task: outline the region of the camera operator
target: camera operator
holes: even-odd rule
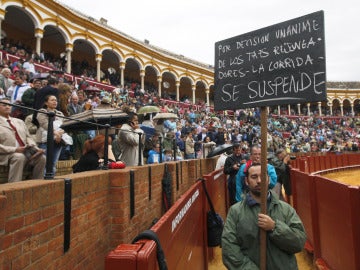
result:
[[[240,144],[235,143],[233,146],[233,154],[227,157],[225,161],[224,168],[223,170],[224,174],[229,175],[228,180],[228,187],[229,193],[230,205],[234,204],[236,201],[235,197],[236,195],[236,180],[235,182],[236,175],[240,168],[242,164],[246,163],[246,159],[244,154],[242,153],[242,149]]]
[[[269,159],[269,163],[273,165],[275,169],[277,176],[277,183],[273,189],[279,196],[280,199],[284,200],[284,198],[281,191],[282,191],[282,184],[284,187],[285,193],[287,197],[288,201],[289,200],[292,193],[291,192],[290,170],[291,169],[290,160],[294,158],[287,153],[285,149],[281,148],[276,151],[276,156],[270,160]]]

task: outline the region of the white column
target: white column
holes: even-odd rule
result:
[[[298,111],[298,115],[301,115],[301,105],[299,104],[297,104]]]
[[[192,103],[195,104],[195,96],[196,86],[194,85],[192,85]]]
[[[210,90],[209,89],[205,89],[206,97],[206,106],[210,106],[209,96],[210,92]]]
[[[278,114],[280,117],[281,112],[281,108],[279,104],[277,107],[278,109]]]
[[[1,38],[3,38],[2,35],[2,22],[5,18],[5,13],[7,12],[3,9],[0,9],[0,34]]]
[[[37,28],[38,29],[35,29],[36,46],[36,50],[35,48],[37,54],[40,55],[41,51],[41,40],[43,37],[43,32],[45,32],[41,29]]]
[[[291,115],[291,107],[289,103],[288,106],[288,115]]]
[[[330,113],[331,116],[333,116],[333,114],[332,105],[329,105]]]
[[[66,55],[67,53],[66,60],[67,60],[66,67],[66,71],[67,73],[71,73],[71,55],[73,54],[71,54],[73,50],[73,44],[68,43],[67,45],[66,43]]]
[[[123,88],[124,86],[124,74],[125,64],[124,62],[120,62],[120,68],[119,66],[120,70],[120,83]]]
[[[161,99],[161,89],[162,77],[160,76],[157,77],[158,87],[158,95]]]
[[[180,99],[180,95],[179,91],[180,85],[180,81],[176,81],[175,83],[176,87],[176,101],[179,101]]]
[[[351,110],[352,116],[355,116],[354,109],[354,104],[355,103],[351,102]]]
[[[310,103],[307,103],[308,116],[310,116],[311,112],[310,114]]]
[[[144,89],[145,90],[144,84],[145,70],[140,70],[141,85],[141,89]]]
[[[322,113],[321,102],[318,102],[319,116],[322,116]]]
[[[344,116],[343,111],[343,104],[340,105],[341,112],[341,116]]]
[[[101,54],[96,54],[96,71],[97,69],[96,75],[96,79],[99,83],[101,81],[101,77],[100,79],[101,73],[101,68],[100,70],[101,66],[102,56]]]

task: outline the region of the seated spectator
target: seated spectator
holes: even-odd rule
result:
[[[0,96],[3,97],[9,96],[7,93],[9,88],[13,85],[14,81],[10,78],[11,72],[12,71],[8,68],[4,68],[1,70],[0,79]]]
[[[15,75],[15,80],[13,85],[8,89],[7,96],[11,97],[11,103],[14,104],[18,104],[18,105],[22,104],[21,98],[25,91],[31,87],[26,83],[24,74],[20,73]],[[23,120],[25,119],[24,113],[21,108],[12,107],[12,116],[15,117],[19,118]]]
[[[82,155],[77,163],[73,165],[73,171],[74,173],[86,171],[97,170],[100,166],[103,161],[104,156],[105,136],[101,134],[96,136],[95,138],[91,139],[85,141]],[[111,137],[108,137],[108,161],[116,161],[114,156],[112,152],[112,148],[111,145],[112,141]]]
[[[40,89],[41,87],[41,80],[37,79],[34,79],[32,84],[33,86],[25,91],[23,94],[21,99],[23,106],[30,108],[33,108],[35,100],[35,97],[36,91]],[[25,116],[29,116],[28,115],[33,113],[33,111],[26,109],[28,110],[24,110],[24,112]]]
[[[78,100],[78,104],[83,107],[84,107],[85,104],[87,99],[86,96],[85,92],[82,90],[78,90],[77,92]]]
[[[67,110],[70,116],[75,114],[80,113],[83,111],[83,107],[79,104],[79,98],[77,94],[75,93],[73,93],[70,99],[70,103],[67,106]]]
[[[128,86],[124,87],[120,87],[120,98],[122,101],[122,103],[127,103],[128,95]]]
[[[216,144],[216,143],[210,140],[212,139],[208,136],[207,135],[203,141],[202,146],[202,158],[206,158],[209,153],[215,148]]]
[[[0,100],[0,101],[4,103],[0,103],[0,165],[9,167],[8,182],[15,182],[23,180],[23,173],[25,165],[29,164],[32,168],[32,179],[43,179],[46,160],[45,161],[44,151],[37,147],[35,142],[29,133],[24,122],[19,119],[10,117],[11,108],[9,99],[5,98]]]
[[[22,67],[25,73],[29,74],[31,80],[37,73],[35,69],[34,60],[34,59],[30,57],[28,57],[27,61],[24,62]]]

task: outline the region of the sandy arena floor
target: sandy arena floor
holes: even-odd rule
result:
[[[335,181],[341,182],[345,184],[350,185],[359,186],[360,184],[360,179],[358,175],[356,174],[360,172],[360,171],[359,169],[354,170],[349,170],[331,173],[321,175],[327,178],[331,179]]]
[[[298,265],[298,269],[301,270],[315,270],[316,268],[313,264],[313,256],[304,250],[300,253],[296,254]],[[214,259],[209,262],[209,270],[226,270],[226,267],[223,265],[221,255],[221,248],[217,247],[218,248],[215,248],[214,256],[215,254]]]

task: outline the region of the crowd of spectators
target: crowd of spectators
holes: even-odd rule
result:
[[[54,95],[58,101],[57,110],[65,116],[73,116],[86,110],[90,110],[94,108],[117,108],[124,111],[135,113],[142,107],[150,105],[157,106],[162,113],[169,112],[177,115],[177,120],[157,121],[152,121],[152,114],[139,115],[139,124],[135,126],[134,130],[145,126],[150,127],[150,132],[145,128],[145,147],[141,147],[145,158],[141,164],[149,157],[149,151],[156,152],[159,144],[167,160],[176,153],[177,159],[204,158],[217,146],[225,144],[239,144],[242,153],[247,153],[252,145],[261,143],[260,113],[258,108],[235,111],[232,116],[224,112],[219,113],[211,112],[204,102],[195,106],[188,103],[177,103],[172,100],[160,98],[157,94],[156,88],[151,86],[147,90],[141,89],[139,84],[135,82],[127,83],[123,86],[119,85],[111,92],[103,91],[95,88],[91,88],[87,79],[93,69],[85,62],[80,65],[76,72],[83,75],[82,80],[78,82],[67,81],[63,75],[64,63],[61,58],[57,59],[45,53],[38,54],[19,43],[15,46],[5,43],[3,50],[21,57],[18,62],[10,62],[3,59],[0,65],[0,97],[7,97],[11,98],[11,103],[37,109],[43,108],[46,95]],[[359,118],[351,117],[286,116],[269,114],[267,122],[267,145],[269,153],[274,153],[279,149],[284,148],[287,153],[327,151],[341,152],[346,151],[358,151],[359,137]],[[81,156],[84,140],[95,137],[95,131],[72,132],[74,144],[70,147],[64,147],[66,153],[61,154],[60,159],[77,159]],[[31,117],[33,121],[27,120],[29,130],[35,129],[33,125],[38,125],[31,109],[18,109],[14,107],[11,115],[22,120]],[[34,61],[40,62],[52,67],[57,71],[44,78],[37,77],[38,72],[33,66]],[[117,159],[125,155],[116,145],[121,145],[118,140],[129,136],[117,136],[122,127],[112,127],[113,148]],[[110,83],[118,83],[117,75],[109,70],[112,79]],[[131,164],[136,165],[138,161],[127,161]],[[132,123],[127,123],[129,131]]]

